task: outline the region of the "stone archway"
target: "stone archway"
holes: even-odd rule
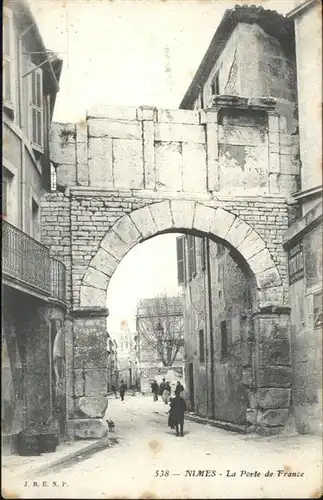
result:
[[[248,388],[250,407],[247,411],[246,418],[253,428],[272,433],[283,426],[288,417],[290,401],[290,354],[289,313],[284,303],[284,288],[279,271],[267,247],[266,243],[256,231],[240,217],[220,207],[212,207],[199,202],[180,200],[172,200],[149,204],[121,217],[105,234],[83,277],[80,290],[80,307],[74,318],[74,381],[75,419],[69,423],[79,437],[100,436],[105,423],[100,420],[106,407],[106,357],[105,353],[106,323],[106,293],[109,282],[120,261],[135,245],[149,238],[165,232],[187,232],[192,231],[209,235],[222,241],[234,249],[248,267],[255,284],[255,298],[253,324],[254,334],[252,363],[244,369],[245,384]],[[87,368],[82,370],[80,360],[83,356]]]
[[[230,245],[240,254],[247,264],[257,283],[258,297],[258,306],[263,307],[281,307],[283,303],[283,289],[282,282],[278,269],[271,256],[265,242],[255,230],[240,217],[219,207],[212,207],[196,202],[180,200],[172,200],[152,204],[138,209],[127,215],[123,215],[107,232],[101,241],[98,250],[90,262],[87,270],[83,278],[80,293],[80,307],[105,307],[106,301],[106,290],[110,279],[122,258],[137,244],[151,237],[166,231],[189,231],[194,230],[222,239]]]

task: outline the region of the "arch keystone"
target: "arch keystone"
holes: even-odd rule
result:
[[[171,211],[170,206],[170,201],[164,201],[162,202],[156,203],[149,205],[149,208],[157,229],[157,232],[161,232],[171,228],[173,228],[173,223]]]
[[[191,201],[181,200],[171,200],[170,205],[174,227],[179,229],[181,228],[190,229],[193,227],[193,223],[195,208],[195,203]]]
[[[156,225],[152,217],[152,216],[148,206],[135,210],[129,216],[141,234],[143,239],[147,238],[154,235],[157,231]]]
[[[101,272],[109,277],[111,277],[117,266],[120,260],[118,260],[108,253],[100,246],[97,252],[90,262],[90,266]]]
[[[195,229],[209,233],[214,219],[216,210],[213,208],[197,203],[196,206],[194,220],[194,227]]]
[[[218,207],[215,212],[213,221],[210,228],[210,232],[223,239],[225,239],[225,237],[236,217],[234,214],[223,209]]]
[[[127,215],[123,215],[112,227],[112,230],[118,235],[123,242],[127,244],[130,248],[136,244],[141,239],[141,235],[131,218]]]
[[[83,307],[100,307],[104,308],[106,305],[106,289],[104,290],[91,286],[81,285],[80,294],[80,305]]]
[[[240,218],[236,218],[230,228],[226,236],[226,240],[236,248],[251,232],[252,228]]]

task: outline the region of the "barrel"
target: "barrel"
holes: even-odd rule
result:
[[[59,442],[59,441],[57,433],[40,433],[38,436],[38,441],[39,445],[40,453],[46,453],[55,452],[57,446]]]
[[[18,454],[22,456],[35,456],[40,455],[40,450],[37,432],[32,430],[24,430],[18,434],[18,438],[17,442],[18,446]]]

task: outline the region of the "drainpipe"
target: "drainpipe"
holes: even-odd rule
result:
[[[206,260],[207,282],[207,302],[209,322],[210,346],[210,354],[211,376],[211,417],[214,418],[214,405],[215,391],[214,368],[214,345],[213,326],[212,303],[211,275],[210,260],[210,241],[208,237],[205,238],[206,256]]]

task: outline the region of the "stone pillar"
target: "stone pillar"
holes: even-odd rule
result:
[[[255,390],[251,399],[251,407],[247,411],[247,420],[255,426],[255,431],[262,435],[277,433],[282,430],[288,419],[291,400],[291,347],[289,310],[283,309],[279,311],[270,310],[257,312],[254,317],[255,341]]]
[[[107,392],[108,386],[107,353],[107,333],[106,318],[109,312],[103,308],[83,309],[73,310],[73,384],[74,416],[68,420],[68,430],[71,437],[89,439],[104,437],[107,433],[107,424],[103,418],[108,404]]]
[[[211,108],[206,110],[205,111],[205,116],[201,115],[201,121],[205,119],[206,133],[207,155],[207,166],[208,184],[207,189],[210,191],[219,191],[220,187],[219,169],[218,156],[218,108]]]

